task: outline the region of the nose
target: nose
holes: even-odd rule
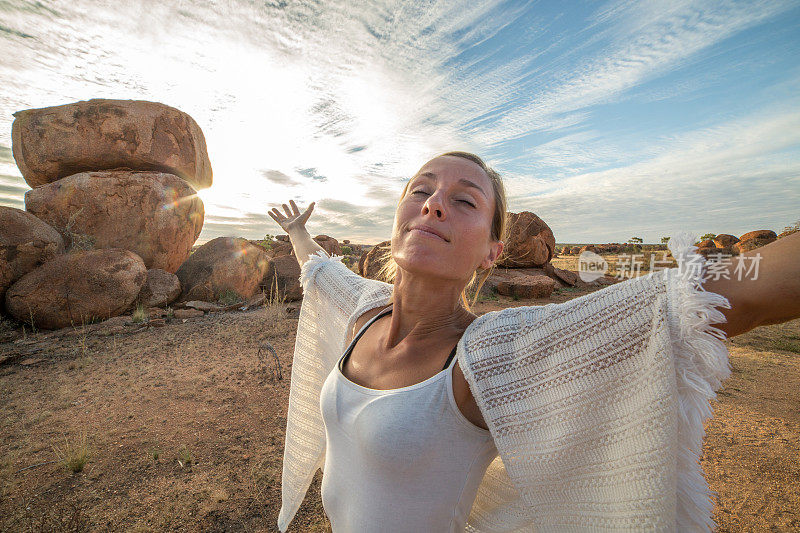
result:
[[[439,200],[440,194],[431,194],[423,205],[423,214],[427,215],[432,210],[437,218],[444,219],[443,203]]]

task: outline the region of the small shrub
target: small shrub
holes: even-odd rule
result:
[[[352,248],[348,246],[343,246],[341,247],[343,255],[350,255],[354,252],[352,252]]]
[[[220,297],[219,296],[218,303],[224,306],[231,305],[242,302],[244,298],[236,292],[230,289],[226,289]]]

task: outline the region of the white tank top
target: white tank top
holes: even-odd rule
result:
[[[365,330],[376,320],[391,311],[391,306],[367,322],[355,337],[337,365],[326,378],[321,391],[320,404],[326,432],[326,451],[321,489],[322,502],[334,533],[376,533],[463,532],[480,483],[487,468],[498,453],[490,432],[473,424],[460,411],[453,396],[452,373],[456,358],[437,374],[417,384],[395,389],[381,390],[364,387],[347,379],[342,372],[341,365]]]

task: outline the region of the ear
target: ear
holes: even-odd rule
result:
[[[490,246],[489,253],[480,264],[480,268],[484,270],[488,270],[494,263],[502,252],[504,248],[504,242],[502,241],[491,242]]]

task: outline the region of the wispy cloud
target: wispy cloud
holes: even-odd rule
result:
[[[796,127],[792,113],[774,111],[793,96],[768,90],[792,82],[799,67],[787,26],[781,35],[769,27],[799,9],[791,1],[703,1],[609,2],[588,7],[494,0],[487,2],[416,1],[246,2],[154,1],[109,4],[101,1],[32,4],[19,0],[5,3],[0,31],[0,174],[0,203],[19,205],[25,188],[9,154],[11,112],[98,97],[143,99],[163,102],[190,113],[205,133],[215,176],[214,187],[199,192],[207,210],[201,241],[232,233],[253,238],[280,231],[266,212],[292,198],[301,206],[317,200],[310,231],[369,242],[388,239],[397,199],[404,183],[428,158],[443,150],[466,149],[485,155],[505,174],[511,210],[534,209],[566,240],[592,239],[582,218],[603,220],[595,240],[626,232],[635,213],[650,213],[654,229],[644,237],[655,238],[679,213],[691,226],[706,225],[699,205],[722,207],[713,187],[723,187],[747,198],[729,223],[755,226],[769,200],[766,188],[795,184],[798,146],[783,129]],[[762,102],[751,102],[752,94],[735,92],[742,70],[758,72]],[[789,193],[776,200],[770,224],[787,216]],[[725,104],[688,103],[712,92]],[[751,55],[741,61],[724,56],[737,46]],[[746,43],[730,43],[745,33],[763,36]],[[762,57],[782,62],[770,70]]]

